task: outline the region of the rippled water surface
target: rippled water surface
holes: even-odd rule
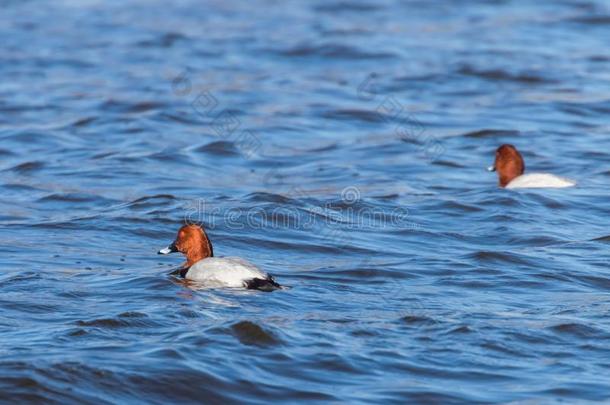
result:
[[[0,397],[1,401],[68,403],[279,401],[484,403],[610,400],[610,303],[608,182],[610,178],[610,4],[604,1],[310,1],[0,1],[0,334]],[[184,283],[170,274],[182,261],[178,256],[156,256],[185,220],[205,224],[217,254],[247,257],[291,288],[271,293],[205,289]],[[516,191],[497,189],[495,174],[484,172],[501,143],[513,143],[523,152],[528,171],[548,171],[579,181],[573,189]]]

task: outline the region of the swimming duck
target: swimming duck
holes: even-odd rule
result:
[[[179,252],[185,255],[187,260],[181,267],[180,276],[188,280],[196,281],[209,287],[243,287],[249,289],[257,289],[265,291],[270,291],[282,288],[274,279],[251,263],[239,257],[214,257],[212,244],[205,231],[201,226],[190,224],[181,227],[174,242],[157,253],[163,255],[175,252]]]
[[[521,155],[513,145],[507,144],[503,144],[496,150],[495,163],[487,169],[490,171],[498,171],[499,186],[510,189],[519,188],[561,188],[574,186],[576,184],[574,181],[547,173],[538,173],[524,174],[525,168],[524,160]]]

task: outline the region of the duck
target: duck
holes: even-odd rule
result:
[[[246,260],[239,257],[214,257],[212,244],[203,227],[195,224],[186,224],[180,228],[174,241],[167,247],[158,251],[158,254],[165,255],[176,252],[180,252],[186,257],[186,261],[179,269],[178,274],[184,279],[194,281],[207,287],[217,288],[222,287],[254,289],[264,291],[271,291],[283,288],[273,279],[273,277]]]
[[[497,171],[499,180],[499,187],[510,189],[523,188],[560,188],[571,187],[576,185],[575,181],[547,173],[532,173],[524,174],[525,166],[523,158],[515,146],[508,144],[504,144],[496,149],[495,163],[487,169],[492,172]]]

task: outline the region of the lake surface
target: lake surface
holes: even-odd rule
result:
[[[0,1],[0,50],[0,402],[89,403],[160,403],[176,402],[473,403],[610,401],[610,230],[609,225],[610,135],[610,4],[604,1],[321,1]],[[218,256],[244,256],[290,288],[272,293],[202,289],[169,275],[183,258],[157,255],[184,222],[204,223]],[[514,191],[498,189],[496,175],[485,171],[500,143],[514,143],[523,153],[528,171],[550,172],[579,181],[575,189]]]

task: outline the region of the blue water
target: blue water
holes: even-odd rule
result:
[[[472,403],[610,401],[610,295],[608,206],[610,171],[610,4],[604,1],[337,1],[55,1],[0,1],[0,402],[85,403],[251,402]],[[169,275],[183,258],[157,255],[185,221],[204,224],[219,256],[236,254],[257,264],[290,289],[270,293],[203,289]],[[573,189],[514,191],[497,188],[496,174],[484,172],[501,143],[512,143],[522,151],[528,171],[548,171],[578,181]]]

